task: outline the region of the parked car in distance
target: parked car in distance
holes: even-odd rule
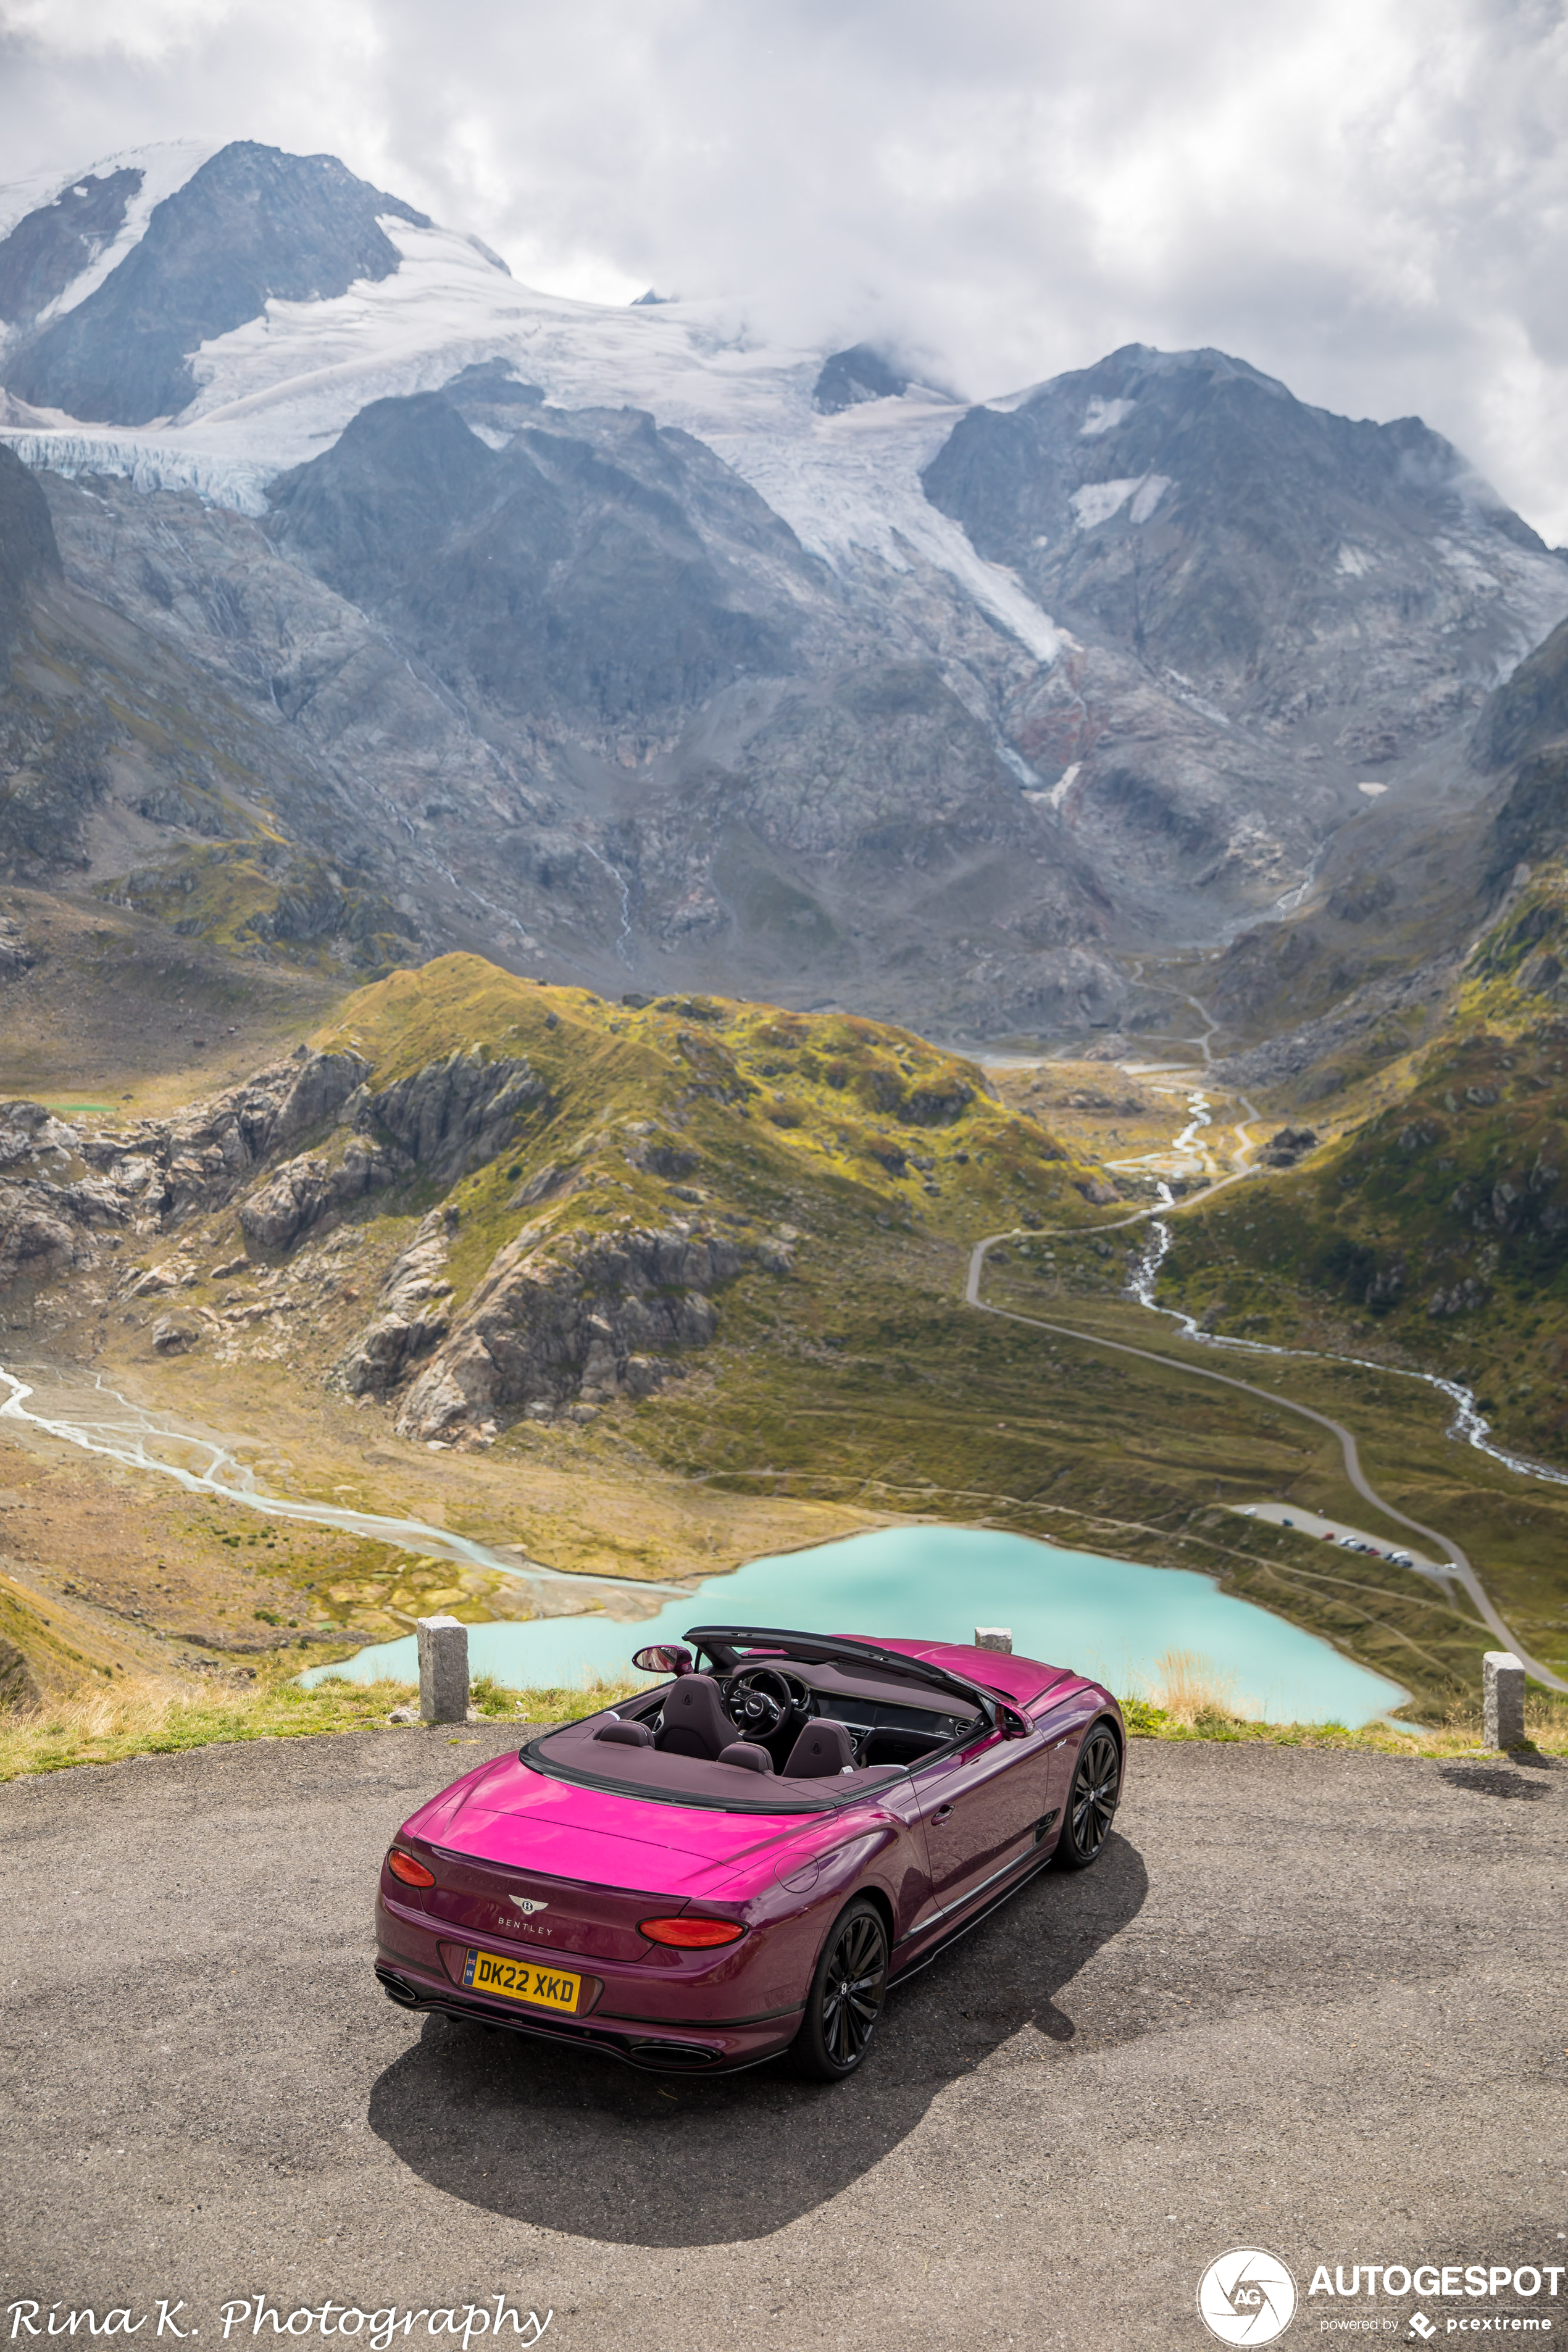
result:
[[[758,1627],[705,1625],[633,1661],[657,1685],[468,1771],[405,1822],[384,1861],[376,1912],[376,1975],[391,1999],[669,2072],[731,2071],[789,2053],[810,2077],[842,2080],[864,2061],[889,1990],[1048,1864],[1081,1871],[1103,1853],[1123,1783],[1127,1736],[1115,1696],[1092,1678],[1005,1652],[917,1640],[878,1641]]]

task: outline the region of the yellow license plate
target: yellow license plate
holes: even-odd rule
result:
[[[574,2011],[579,2001],[582,1979],[578,1976],[533,1963],[512,1959],[479,1949],[468,1949],[462,1982],[464,1987],[492,1997],[500,1997],[563,2011]]]

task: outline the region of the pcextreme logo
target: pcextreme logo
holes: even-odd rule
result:
[[[1258,2250],[1232,2250],[1210,2264],[1200,2280],[1197,2294],[1197,2312],[1210,2334],[1226,2345],[1267,2345],[1281,2336],[1296,2311],[1297,2287],[1291,2273],[1278,2257]]]

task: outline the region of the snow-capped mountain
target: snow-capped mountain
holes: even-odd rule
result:
[[[824,355],[756,342],[735,305],[668,302],[610,309],[519,287],[502,261],[475,237],[443,228],[349,175],[332,158],[292,158],[245,144],[212,152],[194,145],[116,156],[44,201],[38,184],[0,193],[1,362],[8,393],[41,415],[11,423],[5,435],[29,464],[128,475],[144,488],[190,488],[240,512],[265,513],[268,481],[316,453],[372,400],[436,390],[469,365],[500,358],[561,407],[635,405],[707,440],[786,518],[806,546],[830,558],[855,549],[901,562],[900,541],[933,558],[1048,659],[1058,644],[1043,616],[923,498],[918,476],[963,412],[959,403],[901,379],[898,400],[874,402],[814,398]],[[77,235],[75,187],[113,188],[123,215],[102,251],[82,252],[82,268],[34,316],[8,307],[22,257],[51,233],[60,250]],[[163,372],[126,357],[126,334],[152,320]],[[231,262],[238,230],[249,230],[238,283]],[[152,204],[129,185],[139,171],[158,192]],[[170,405],[149,408],[154,384]]]
[[[460,936],[495,954],[611,982],[757,988],[812,1003],[830,996],[975,1034],[1112,1015],[1123,991],[1111,950],[1134,939],[1215,937],[1299,885],[1370,781],[1419,793],[1493,684],[1568,610],[1568,571],[1426,426],[1353,425],[1309,408],[1240,361],[1131,348],[1082,373],[970,408],[910,379],[893,353],[785,350],[754,336],[737,303],[583,304],[520,287],[487,247],[356,179],[338,162],[241,144],[141,151],[0,196],[1,436],[46,491],[66,579],[249,709],[256,767],[301,857],[339,877],[309,899],[324,926],[430,947]],[[224,835],[184,782],[183,807],[121,877],[129,895],[157,904]],[[107,881],[126,838],[73,853]]]

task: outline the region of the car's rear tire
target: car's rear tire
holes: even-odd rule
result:
[[[1073,1775],[1063,1826],[1055,1858],[1058,1866],[1079,1870],[1090,1866],[1099,1857],[1108,1838],[1119,1799],[1121,1772],[1121,1752],[1114,1733],[1104,1719],[1092,1726],[1084,1742]]]
[[[816,2081],[837,2082],[848,2077],[863,2062],[886,1997],[889,1958],[888,1932],[880,1909],[870,1898],[859,1895],[849,1903],[832,1924],[820,1955],[792,2054],[798,2070]]]

